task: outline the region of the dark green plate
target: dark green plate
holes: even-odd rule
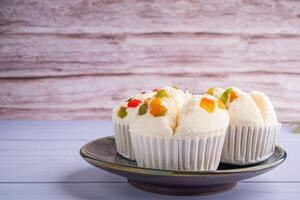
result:
[[[143,190],[158,193],[177,195],[199,195],[216,193],[231,189],[236,185],[238,181],[253,177],[269,171],[280,164],[285,160],[287,155],[284,149],[278,146],[276,146],[274,154],[268,159],[263,162],[254,165],[242,166],[244,167],[225,164],[220,164],[217,170],[213,171],[181,171],[161,170],[146,168],[142,168],[137,166],[136,162],[124,158],[118,154],[116,150],[115,141],[113,137],[105,137],[91,142],[83,146],[80,150],[80,154],[88,163],[107,171],[127,178],[129,183],[134,186]]]

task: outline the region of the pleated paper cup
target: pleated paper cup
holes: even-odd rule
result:
[[[216,170],[220,162],[223,144],[224,142],[226,130],[213,133],[208,136],[198,137],[188,138],[190,137],[182,137],[164,138],[145,136],[137,134],[132,134],[132,142],[136,157],[136,160],[139,167],[140,167],[169,170],[177,170],[200,171],[205,171]]]
[[[131,140],[131,135],[129,129],[129,125],[124,124],[113,121],[114,132],[116,144],[117,152],[124,157],[131,160],[135,160],[135,157],[133,148]]]
[[[208,135],[203,137],[189,138],[181,138],[179,141],[179,170],[203,171],[209,171],[217,169],[220,162],[225,136],[226,130],[222,130]]]
[[[136,134],[132,134],[132,142],[135,153],[138,166],[141,167],[159,169],[174,170],[178,170],[178,140],[171,138],[159,138],[140,135]]]
[[[264,161],[270,157],[273,153],[275,149],[276,140],[278,135],[280,131],[281,125],[279,122],[277,125],[268,126],[264,127],[253,127],[237,126],[228,128],[224,144],[221,158],[221,162],[230,164],[239,165],[244,165],[253,164]]]

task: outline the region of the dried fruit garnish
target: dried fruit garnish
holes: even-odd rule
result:
[[[155,97],[160,98],[168,97],[168,94],[166,90],[162,89],[158,91]]]
[[[166,114],[167,110],[168,109],[164,106],[162,104],[161,100],[158,98],[154,98],[150,103],[150,115],[151,113],[154,117],[163,116]]]
[[[238,96],[236,92],[234,91],[233,90],[230,94],[230,102],[231,102],[238,98]]]
[[[132,99],[128,102],[127,106],[131,108],[134,108],[141,104],[141,100],[137,99]]]
[[[224,104],[221,100],[218,100],[218,107],[221,109],[226,109],[225,105]]]
[[[225,105],[227,103],[228,99],[228,97],[230,102],[231,102],[238,98],[238,96],[236,92],[231,89],[233,88],[229,88],[225,90],[221,96],[221,99]]]
[[[138,112],[139,115],[143,115],[147,113],[148,108],[148,104],[146,103],[143,104],[139,107]]]
[[[119,117],[123,119],[124,118],[126,117],[128,113],[127,114],[126,107],[121,106],[118,111],[118,113],[117,113]]]
[[[209,88],[206,93],[212,95],[214,95],[214,88]]]
[[[214,112],[215,105],[215,101],[207,98],[205,97],[203,98],[202,98],[199,105],[200,107],[205,109],[206,111],[210,113]]]

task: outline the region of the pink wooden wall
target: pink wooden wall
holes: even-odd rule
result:
[[[0,119],[109,119],[112,106],[121,99],[140,91],[166,85],[177,85],[184,89],[189,89],[193,92],[202,92],[210,86],[228,86],[235,85],[245,90],[262,90],[270,96],[275,106],[281,121],[300,121],[300,1],[290,0],[228,0],[224,1],[212,0],[187,1],[161,0],[152,1],[116,0],[53,0],[49,1],[35,0],[0,0]]]

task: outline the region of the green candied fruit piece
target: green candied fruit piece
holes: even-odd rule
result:
[[[141,115],[147,114],[146,113],[148,109],[148,104],[144,103],[145,104],[142,104],[138,110],[138,114]]]
[[[124,118],[126,117],[128,113],[127,114],[126,107],[122,107],[124,106],[120,107],[119,111],[118,112],[118,116],[123,119]]]
[[[224,104],[226,104],[226,103],[228,99],[229,94],[232,92],[232,88],[229,88],[225,90],[221,96],[221,99]]]
[[[168,97],[168,94],[166,90],[162,89],[163,90],[159,90],[156,95],[155,97],[160,98]]]

